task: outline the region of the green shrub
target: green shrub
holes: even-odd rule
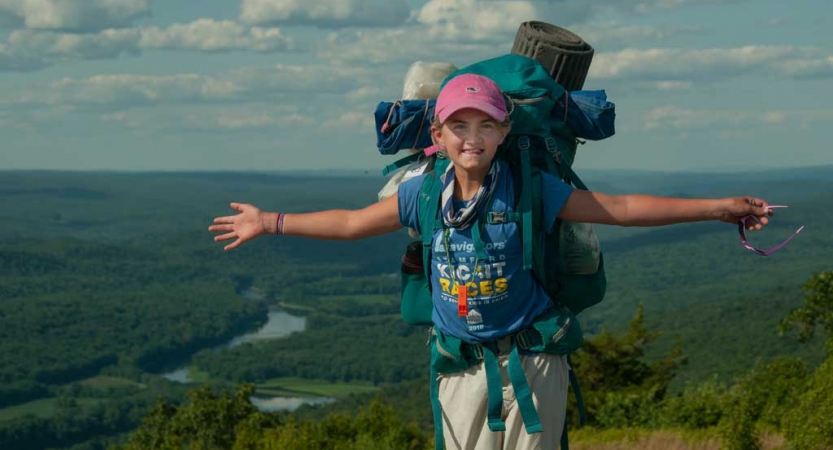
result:
[[[660,411],[660,423],[665,426],[676,427],[681,427],[689,429],[701,429],[715,426],[719,423],[727,406],[727,390],[719,383],[715,377],[701,384],[687,387],[682,395],[666,398]]]
[[[806,362],[792,358],[783,358],[775,361],[761,368],[754,368],[737,382],[735,388],[736,395],[744,397],[738,401],[748,403],[755,422],[776,429],[780,428],[785,412],[795,406],[798,396],[803,390],[809,374],[809,368]]]
[[[611,392],[606,395],[604,401],[599,410],[598,417],[599,425],[603,428],[655,428],[657,424],[659,402],[656,391],[651,392]]]
[[[833,448],[833,356],[819,367],[808,381],[803,392],[798,398],[797,404],[787,415],[784,420],[784,432],[791,449],[798,450],[805,450],[828,449]]]
[[[720,422],[718,429],[722,444],[721,450],[759,450],[762,448],[760,439],[757,433],[755,426],[759,413],[755,408],[754,403],[749,397],[742,396],[733,400],[731,407],[724,411],[724,414]]]

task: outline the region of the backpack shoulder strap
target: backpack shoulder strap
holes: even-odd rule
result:
[[[420,190],[418,202],[420,230],[423,247],[423,262],[425,275],[430,280],[431,253],[433,245],[433,241],[434,231],[443,226],[442,218],[439,213],[440,208],[442,185],[440,176],[444,171],[447,165],[447,161],[437,158],[434,163],[434,169],[425,176]]]

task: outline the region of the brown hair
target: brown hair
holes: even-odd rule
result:
[[[505,119],[501,122],[497,124],[505,129],[507,129],[511,127],[511,120],[510,118],[508,114]],[[442,127],[442,124],[436,116],[431,119],[431,126],[432,126],[438,129]]]

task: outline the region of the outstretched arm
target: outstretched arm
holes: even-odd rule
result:
[[[360,210],[330,210],[310,213],[284,214],[282,230],[278,229],[278,213],[261,211],[253,205],[236,203],[231,203],[231,208],[241,213],[236,215],[214,218],[214,224],[208,228],[212,232],[226,232],[214,237],[217,242],[233,239],[237,239],[224,247],[225,251],[231,250],[250,240],[266,234],[281,234],[319,239],[354,240],[378,235],[393,231],[402,227],[399,221],[398,197],[394,195]]]
[[[720,199],[686,199],[639,195],[624,195],[616,196],[595,192],[575,190],[570,196],[559,214],[559,218],[572,221],[627,226],[655,226],[697,221],[716,220],[735,224],[743,216],[754,215],[760,219],[762,223],[755,223],[754,228],[759,229],[769,221],[764,217],[772,212],[766,208],[767,204],[764,200],[752,197],[736,197]]]

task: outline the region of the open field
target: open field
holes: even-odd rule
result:
[[[321,397],[340,398],[355,393],[362,393],[371,392],[379,389],[371,383],[367,382],[333,383],[323,380],[313,380],[290,377],[285,378],[274,378],[257,384],[257,393],[272,396],[311,397]]]
[[[721,443],[716,430],[677,430],[671,429],[655,430],[633,429],[617,429],[601,430],[586,428],[570,432],[570,448],[576,450],[629,450],[633,449],[648,450],[721,450]],[[784,441],[782,436],[761,432],[762,442],[761,450],[775,450],[783,447]]]

